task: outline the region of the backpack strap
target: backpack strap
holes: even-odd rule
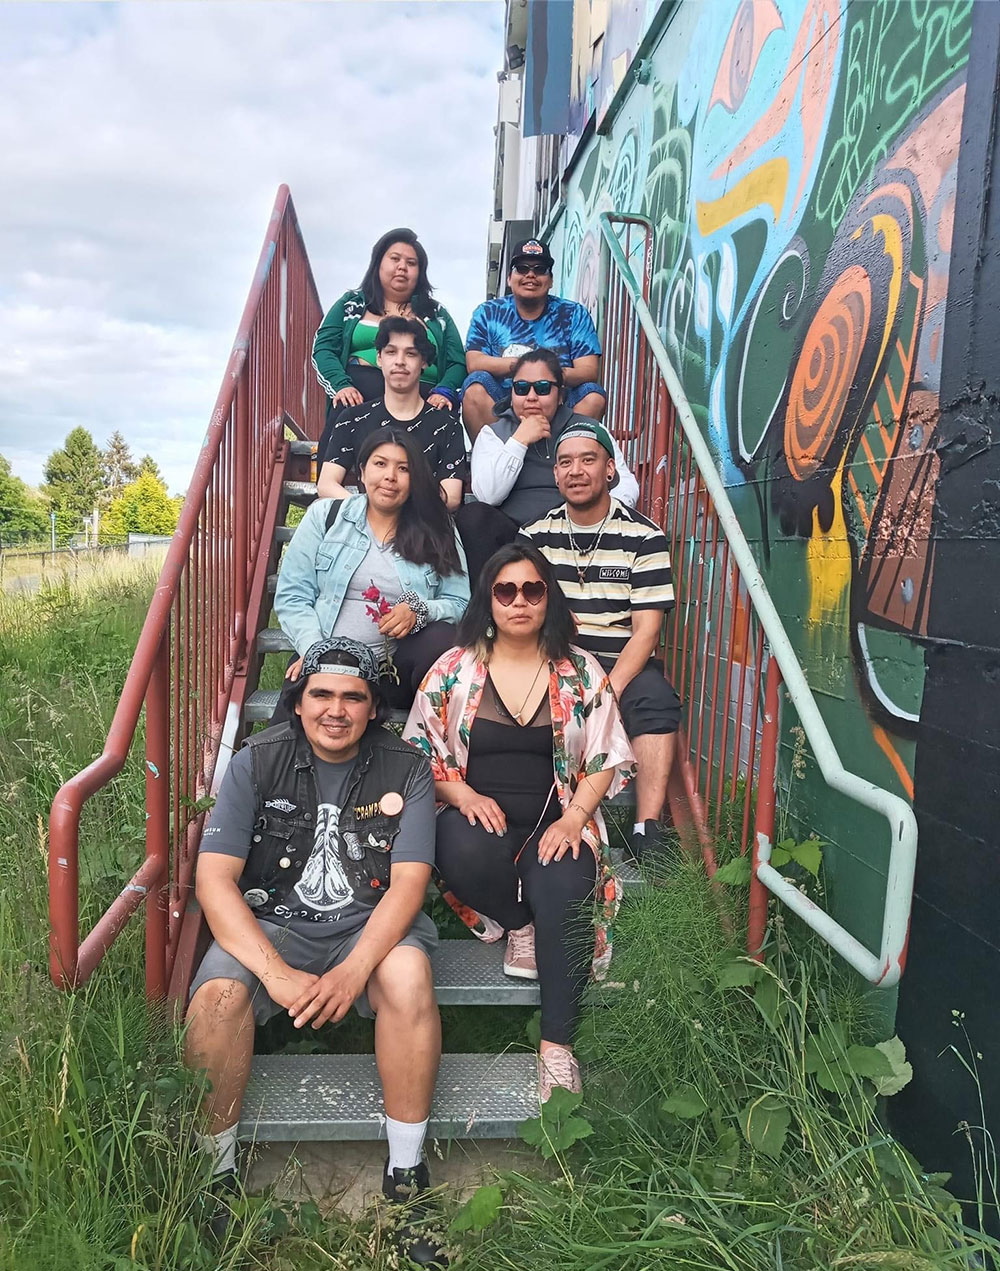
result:
[[[345,500],[340,499],[332,501],[327,514],[325,526],[326,533],[330,530],[336,521],[340,510]]]

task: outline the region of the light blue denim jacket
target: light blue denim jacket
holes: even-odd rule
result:
[[[281,626],[299,654],[304,654],[313,643],[331,634],[350,581],[365,556],[371,541],[366,528],[367,496],[359,494],[346,499],[330,531],[324,527],[332,499],[318,499],[310,505],[285,551],[278,577],[274,604]],[[455,540],[463,572],[441,578],[430,565],[418,565],[394,555],[393,559],[404,590],[412,590],[428,604],[428,620],[458,622],[469,603],[470,593],[464,550],[456,534]]]

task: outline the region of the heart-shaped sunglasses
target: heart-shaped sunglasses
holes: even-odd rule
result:
[[[493,585],[492,593],[498,603],[505,607],[512,605],[519,591],[530,605],[535,606],[539,604],[545,596],[547,588],[545,582],[541,580],[535,580],[517,584],[510,582],[498,582]]]

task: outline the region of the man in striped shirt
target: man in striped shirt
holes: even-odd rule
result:
[[[634,856],[655,849],[680,718],[680,700],[653,654],[659,644],[664,615],[675,604],[667,539],[652,521],[612,497],[609,489],[615,474],[614,445],[603,425],[580,419],[561,432],[556,449],[554,469],[557,487],[565,502],[521,531],[549,560],[578,622],[577,644],[597,657],[609,674],[637,760],[636,819],[632,840]]]

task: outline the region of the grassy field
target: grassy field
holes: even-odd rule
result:
[[[962,1213],[937,1176],[925,1174],[880,1127],[878,1098],[906,1076],[897,1050],[875,1050],[872,1015],[857,988],[794,926],[776,925],[765,971],[740,959],[724,934],[723,909],[740,925],[743,892],[733,887],[716,902],[693,866],[631,899],[619,918],[613,978],[622,986],[612,1003],[587,1014],[581,1041],[589,1075],[583,1104],[559,1107],[526,1131],[547,1161],[537,1174],[505,1175],[460,1211],[444,1196],[457,1265],[480,1271],[529,1267],[548,1270],[856,1271],[1000,1268],[995,1244],[963,1226]],[[142,999],[142,927],[129,928],[83,993],[58,993],[47,980],[46,827],[49,804],[62,781],[100,752],[155,577],[149,567],[130,565],[74,586],[65,581],[22,600],[0,596],[0,1060],[0,1271],[320,1271],[386,1271],[396,1265],[386,1214],[374,1209],[353,1226],[308,1204],[284,1213],[265,1196],[248,1202],[243,1229],[216,1251],[199,1238],[203,1165],[190,1145],[198,1085],[180,1066],[178,1036]],[[84,929],[142,857],[143,775],[138,757],[87,812],[82,840]],[[521,1014],[495,1018],[476,1046],[501,1045],[524,1028]]]

